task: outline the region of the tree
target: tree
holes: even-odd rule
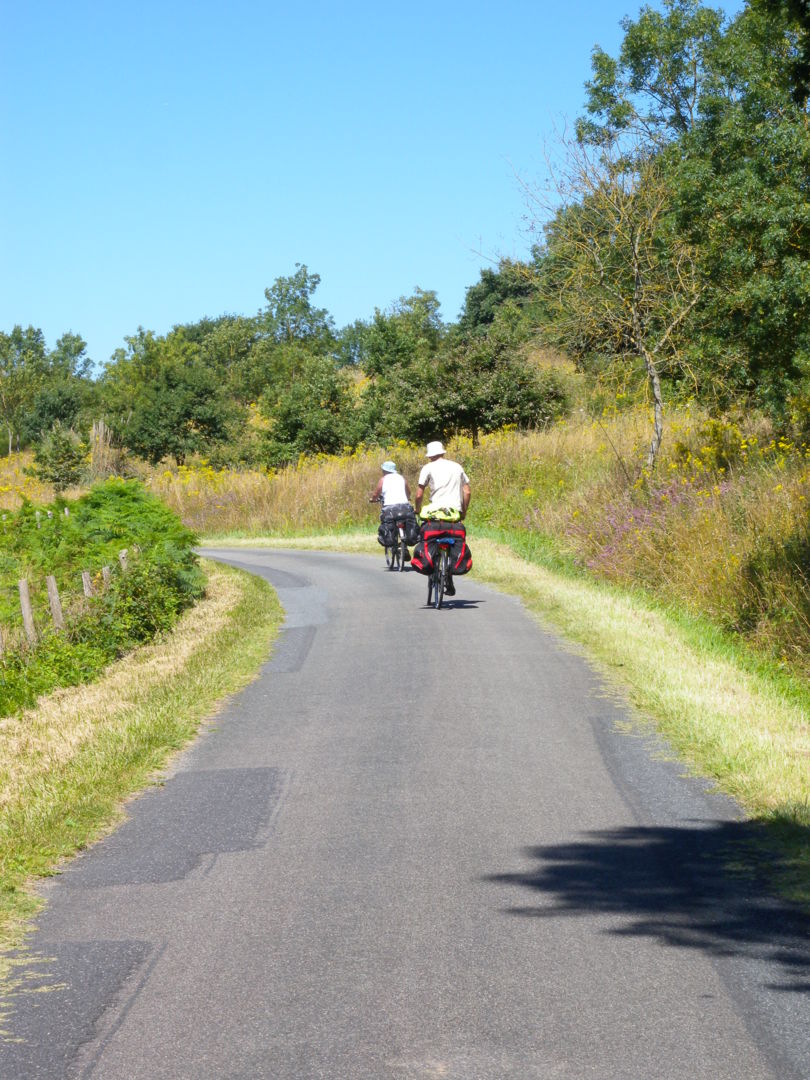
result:
[[[806,0],[754,0],[753,7],[776,17],[784,26],[793,39],[792,53],[788,65],[787,70],[794,102],[801,107],[805,107],[810,93],[810,6]]]
[[[132,450],[155,464],[170,454],[181,464],[188,454],[205,451],[225,440],[234,417],[234,406],[218,373],[200,360],[198,344],[188,340],[183,328],[175,328],[166,338],[160,338],[142,329],[134,336],[127,339],[127,351],[119,350],[107,368],[102,381],[102,396],[108,421],[120,440]]]
[[[447,336],[447,330],[440,316],[440,305],[435,291],[417,288],[411,297],[401,297],[386,313],[377,308],[364,339],[364,369],[368,380],[362,391],[359,427],[363,438],[385,442],[401,438],[422,438],[421,432],[439,422],[434,394],[430,392],[433,361]]]
[[[48,432],[44,433],[35,448],[34,454],[36,471],[41,478],[52,484],[58,493],[79,482],[88,459],[89,449],[87,442],[71,429],[65,427],[57,420]]]
[[[469,434],[476,444],[480,434],[512,423],[521,428],[540,426],[565,409],[565,392],[557,377],[536,367],[525,358],[523,350],[527,336],[519,303],[508,299],[497,308],[492,323],[468,337],[448,334],[438,321],[438,304],[433,293],[421,293],[400,303],[388,316],[377,311],[370,333],[367,369],[370,379],[363,392],[361,412],[367,436],[386,443],[399,438],[418,441],[454,434]]]
[[[793,101],[789,72],[795,43],[789,28],[772,16],[751,7],[734,20],[724,38],[721,57],[727,94],[689,135],[673,168],[680,230],[697,246],[707,287],[699,309],[695,343],[703,358],[713,358],[725,385],[725,401],[743,396],[769,411],[780,423],[785,423],[792,398],[803,393],[810,374],[810,221],[807,210],[810,187],[810,131],[806,109]]]
[[[341,329],[336,338],[335,357],[339,366],[346,367],[353,366],[357,368],[364,368],[368,351],[368,342],[370,331],[370,324],[362,320],[355,321]]]
[[[798,67],[808,40],[793,0],[755,0],[726,26],[720,14],[691,0],[666,0],[663,13],[644,8],[637,22],[625,21],[625,37],[616,61],[597,49],[594,54],[594,77],[588,85],[587,117],[578,123],[579,146],[618,146],[629,159],[652,161],[669,194],[665,215],[667,243],[688,256],[691,280],[700,279],[701,296],[690,313],[690,340],[680,340],[679,361],[690,368],[699,395],[722,408],[743,397],[758,403],[783,423],[810,375],[810,222],[807,215],[810,131]]]
[[[336,366],[332,358],[313,356],[307,360],[299,378],[292,382],[273,404],[270,414],[272,423],[266,447],[268,464],[277,465],[292,461],[302,454],[339,452],[346,443],[350,425],[351,401],[348,375]]]
[[[622,359],[637,356],[643,360],[653,407],[653,432],[645,464],[653,470],[663,438],[664,408],[661,378],[663,368],[674,369],[683,359],[677,335],[700,298],[702,289],[695,248],[676,231],[672,211],[672,194],[660,156],[646,154],[637,144],[630,152],[615,139],[593,150],[579,142],[568,142],[565,171],[557,175],[557,188],[562,204],[545,224],[545,247],[540,282],[551,316],[551,333],[576,356],[594,350]]]
[[[171,454],[180,465],[189,454],[206,451],[210,447],[227,439],[230,414],[214,373],[198,362],[189,365],[168,364],[161,367],[154,382],[143,389],[126,430],[127,446],[154,464]]]
[[[587,116],[578,120],[576,132],[579,143],[609,144],[625,133],[642,143],[659,145],[689,132],[698,119],[704,94],[716,89],[717,52],[722,36],[723,16],[721,12],[703,6],[696,0],[664,0],[662,12],[645,5],[636,23],[626,17],[621,23],[625,33],[618,58],[614,59],[597,46],[592,53],[593,78],[587,82]]]
[[[69,331],[61,336],[57,341],[54,350],[48,354],[47,359],[50,377],[57,379],[87,379],[91,376],[92,362],[86,353],[87,345],[80,335]]]
[[[481,435],[511,424],[522,430],[544,427],[569,409],[567,389],[557,373],[548,369],[542,369],[527,359],[524,353],[525,337],[520,306],[513,300],[507,300],[500,307],[487,332],[453,344],[441,351],[435,362],[435,392],[441,417],[439,434],[469,434],[475,447]],[[426,439],[431,435],[428,429],[419,433]]]
[[[379,376],[395,367],[405,366],[433,356],[447,333],[439,312],[440,304],[435,291],[417,288],[411,297],[401,297],[386,313],[377,308],[365,339],[365,371],[372,376]]]
[[[513,301],[522,307],[528,304],[537,295],[535,268],[529,265],[503,258],[499,264],[497,271],[487,268],[481,269],[479,282],[466,289],[464,306],[456,328],[464,336],[485,332],[492,324],[500,307],[508,301]]]
[[[8,453],[12,452],[16,436],[18,447],[26,412],[30,407],[45,377],[47,369],[47,352],[43,332],[31,326],[24,330],[17,324],[10,333],[0,333],[0,419],[6,428],[8,436]]]
[[[292,276],[276,278],[272,286],[264,290],[268,307],[259,315],[262,328],[276,343],[290,343],[294,341],[305,341],[315,346],[325,348],[332,344],[334,338],[332,318],[326,310],[313,307],[311,298],[321,281],[319,274],[310,274],[306,265],[296,263],[296,271]]]

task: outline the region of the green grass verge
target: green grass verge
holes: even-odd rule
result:
[[[266,658],[284,617],[274,590],[261,579],[230,568],[209,565],[209,582],[220,595],[218,610],[206,620],[206,600],[188,613],[171,634],[115,664],[98,684],[53,694],[23,718],[26,728],[14,729],[10,720],[0,734],[18,751],[16,763],[4,762],[0,807],[0,946],[7,948],[20,940],[26,922],[40,904],[30,885],[35,878],[54,874],[61,860],[80,851],[119,820],[125,798],[152,782],[173,754],[193,739],[202,721],[211,716],[223,699],[250,682]],[[48,708],[58,708],[63,724],[75,716],[76,734],[55,749],[48,744],[50,730]],[[98,699],[98,724],[88,721]]]

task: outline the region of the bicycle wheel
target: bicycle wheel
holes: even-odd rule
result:
[[[393,545],[391,549],[391,556],[390,569],[394,571],[398,570],[402,556],[400,539],[397,534],[394,539]]]
[[[431,606],[434,582],[435,569],[428,576],[427,580],[428,584],[427,605],[429,607]]]
[[[400,536],[399,553],[399,572],[404,572],[407,553],[407,547],[403,539]]]
[[[433,605],[436,610],[441,609],[444,593],[448,561],[447,551],[446,548],[440,548],[434,572],[435,578],[433,590]]]
[[[386,565],[390,570],[393,562],[393,547],[385,546],[384,550]]]

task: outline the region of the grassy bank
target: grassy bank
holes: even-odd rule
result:
[[[37,901],[27,884],[33,876],[50,875],[62,860],[87,846],[120,817],[123,799],[151,781],[175,752],[187,743],[221,700],[250,681],[268,652],[283,617],[273,590],[258,578],[211,563],[206,598],[183,616],[171,633],[112,665],[101,679],[91,685],[53,692],[21,716],[0,720],[0,944],[7,946],[19,937],[23,920],[37,908]]]

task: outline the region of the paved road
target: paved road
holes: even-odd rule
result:
[[[454,1080],[806,1080],[810,1075],[810,952],[806,925],[722,871],[722,857],[748,835],[732,804],[681,773],[649,739],[616,732],[624,714],[583,660],[537,627],[515,602],[467,578],[442,612],[425,609],[423,579],[384,571],[381,559],[308,553],[233,551],[219,555],[271,579],[288,614],[285,631],[261,678],[230,703],[215,725],[179,762],[173,777],[132,804],[129,822],[49,885],[24,992],[11,999],[0,1056],[1,1077],[115,1080],[450,1078]]]

